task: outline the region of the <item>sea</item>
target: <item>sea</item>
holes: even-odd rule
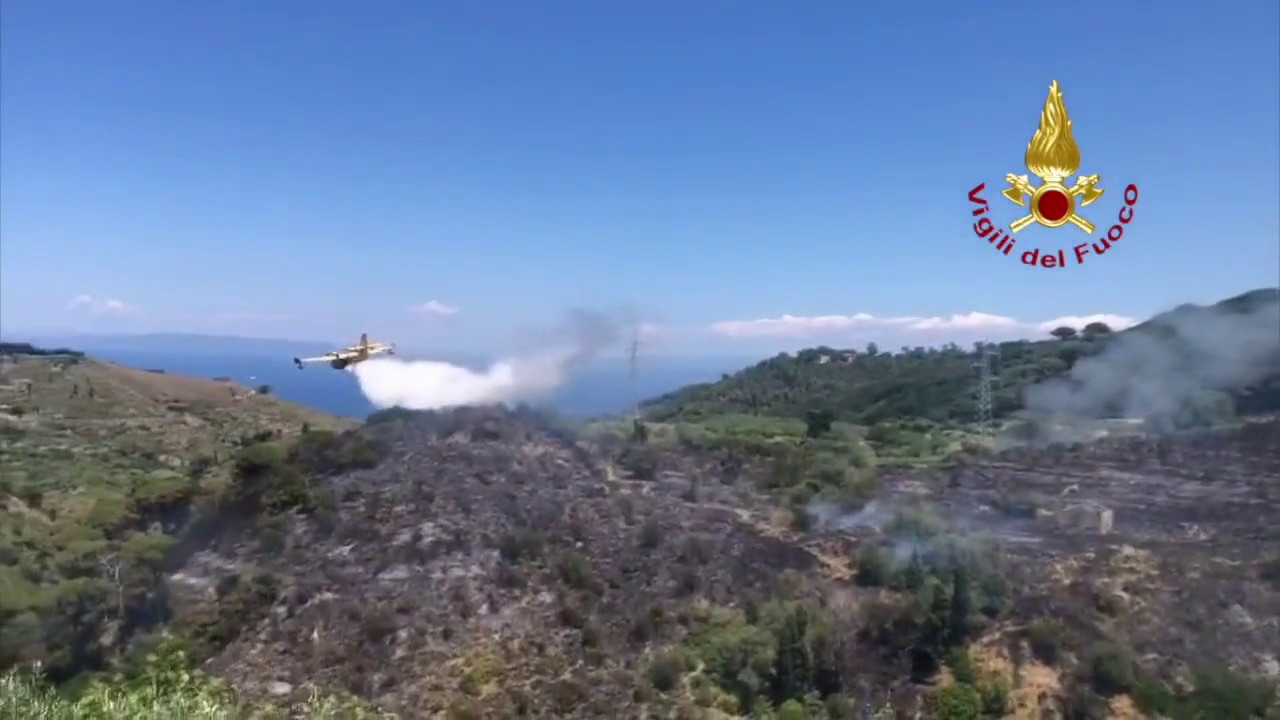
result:
[[[363,395],[354,376],[318,365],[299,371],[288,358],[237,354],[227,355],[102,348],[90,351],[95,358],[140,369],[159,369],[171,374],[205,378],[227,377],[250,387],[265,385],[279,398],[336,415],[362,419],[377,409]],[[623,413],[632,406],[636,397],[647,399],[693,384],[713,381],[748,364],[749,360],[725,358],[675,358],[650,359],[637,374],[634,392],[628,363],[623,360],[603,360],[581,366],[563,386],[544,398],[531,400],[530,404],[549,408],[562,415],[584,418]]]

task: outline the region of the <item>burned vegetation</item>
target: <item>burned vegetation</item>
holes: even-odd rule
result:
[[[383,412],[356,430],[289,413],[274,399],[201,386],[136,406],[105,435],[95,399],[71,395],[66,386],[96,367],[86,360],[53,392],[20,395],[35,411],[8,420],[10,472],[1,488],[9,522],[0,534],[4,579],[23,583],[0,604],[0,648],[8,666],[36,660],[69,688],[99,672],[133,673],[152,648],[181,646],[186,659],[231,682],[241,703],[295,705],[319,688],[404,717],[917,717],[1262,717],[1273,710],[1280,665],[1280,421],[1264,419],[1228,429],[1021,447],[990,455],[965,436],[920,425],[856,427],[818,411],[802,419],[727,416],[694,424],[629,423],[621,432],[585,433],[528,409],[467,408],[441,413]],[[164,444],[81,490],[39,479],[78,458],[56,449],[72,439],[151,441],[141,425],[171,428]],[[138,390],[181,378],[113,370],[114,383],[93,375],[98,397],[139,397]],[[903,462],[909,449],[918,458],[952,455],[951,464]]]
[[[617,709],[649,703],[648,657],[655,649],[677,645],[707,616],[766,602],[791,580],[787,571],[805,572],[816,564],[813,556],[791,543],[760,535],[738,521],[731,507],[689,502],[655,484],[615,476],[609,462],[534,415],[480,409],[379,423],[369,429],[386,452],[378,466],[332,477],[336,517],[330,522],[302,516],[268,552],[261,544],[243,543],[232,556],[207,552],[180,577],[191,587],[215,587],[222,582],[220,568],[252,566],[278,580],[279,598],[268,618],[245,630],[210,665],[251,693],[268,680],[300,689],[308,682],[340,687],[412,716],[415,709],[483,717],[520,710],[552,716],[611,716]]]
[[[605,717],[759,715],[852,718],[876,711],[933,717],[1110,717],[1161,713],[1175,717],[1252,717],[1273,703],[1280,611],[1275,554],[1277,423],[1256,423],[1231,431],[1017,451],[943,471],[881,469],[877,490],[805,524],[779,508],[766,480],[777,466],[684,451],[636,450],[645,437],[610,447],[589,443],[534,413],[465,408],[451,413],[387,415],[358,433],[378,455],[323,478],[327,503],[271,509],[265,522],[232,543],[197,553],[171,579],[178,628],[225,622],[206,668],[231,680],[245,697],[285,699],[306,694],[309,685],[339,689],[407,717]]]

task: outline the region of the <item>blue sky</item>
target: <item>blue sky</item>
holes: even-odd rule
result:
[[[626,308],[658,326],[668,352],[754,352],[816,343],[910,345],[1022,332],[1059,317],[1104,314],[1139,318],[1186,301],[1209,302],[1280,279],[1280,5],[1273,0],[1072,5],[987,3],[474,2],[126,2],[7,0],[2,5],[0,164],[0,328],[124,332],[171,330],[294,338],[348,338],[363,329],[402,341],[488,349],[552,321],[567,307]],[[1026,268],[974,238],[966,192],[983,181],[1002,225],[1019,215],[999,194],[1005,173],[1024,173],[1023,155],[1052,79],[1062,83],[1086,173],[1100,173],[1107,195],[1083,214],[1106,232],[1130,182],[1141,186],[1141,202],[1120,246],[1083,266],[1052,270]],[[1089,238],[1071,228],[1025,230],[1019,245],[1068,248]],[[454,313],[410,312],[432,299]],[[1053,42],[1047,50],[1027,34],[1037,28]]]

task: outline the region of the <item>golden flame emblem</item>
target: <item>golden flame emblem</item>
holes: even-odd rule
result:
[[[1080,151],[1073,134],[1073,128],[1060,87],[1055,79],[1051,84],[1037,130],[1028,145],[1025,157],[1026,168],[1044,182],[1038,187],[1032,185],[1027,175],[1006,175],[1010,187],[1002,193],[1010,200],[1021,207],[1027,207],[1026,197],[1030,196],[1029,214],[1011,224],[1010,230],[1015,233],[1034,223],[1054,229],[1070,222],[1090,234],[1096,227],[1076,213],[1076,198],[1082,208],[1101,198],[1105,191],[1097,187],[1100,175],[1080,176],[1070,189],[1062,182],[1079,171]]]

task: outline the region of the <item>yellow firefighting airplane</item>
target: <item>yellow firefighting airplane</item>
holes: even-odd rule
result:
[[[340,370],[352,365],[369,359],[374,356],[384,354],[391,355],[395,354],[395,345],[368,341],[368,334],[361,334],[359,343],[341,350],[330,352],[318,357],[308,358],[293,358],[295,364],[301,371],[307,363],[323,362],[328,363],[332,368]]]

